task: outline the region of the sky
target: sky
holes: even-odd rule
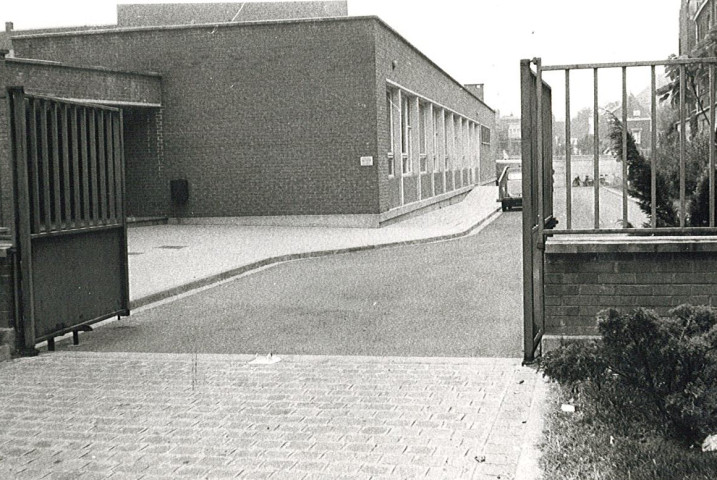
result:
[[[485,102],[503,115],[520,114],[519,59],[540,57],[544,65],[651,60],[659,60],[678,53],[678,23],[680,0],[445,0],[435,1],[413,0],[348,0],[349,15],[375,15],[379,17],[448,73],[461,83],[485,83]],[[116,3],[184,3],[183,0],[136,0],[132,1],[102,0],[81,1],[71,0],[25,0],[6,2],[0,8],[0,26],[11,20],[17,29],[116,23]],[[576,77],[571,90],[572,111],[592,104],[592,86]],[[608,75],[601,81],[601,104],[620,99],[619,78]],[[545,78],[554,88],[554,110],[558,115],[563,110],[560,89],[563,77],[547,74]],[[635,94],[647,85],[646,75],[629,76],[628,89]]]

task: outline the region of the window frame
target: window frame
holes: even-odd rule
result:
[[[411,175],[413,171],[411,158],[412,154],[412,130],[413,128],[411,110],[411,96],[401,94],[401,122],[402,126],[401,135],[401,167],[402,175]]]
[[[419,150],[419,172],[423,174],[428,172],[427,149],[428,149],[427,132],[428,132],[427,125],[427,121],[426,117],[428,113],[430,113],[428,106],[429,104],[418,99],[418,112]]]
[[[391,178],[395,177],[395,157],[394,153],[395,145],[395,128],[394,121],[395,123],[394,112],[394,100],[395,90],[387,87],[386,98],[389,141],[389,149],[387,153],[387,176]]]

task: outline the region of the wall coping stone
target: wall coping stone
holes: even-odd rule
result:
[[[141,76],[161,78],[162,74],[155,72],[124,70],[116,69],[100,66],[74,65],[50,60],[34,59],[18,57],[5,58],[5,61],[9,63],[24,64],[39,66],[43,66],[60,68],[108,73],[132,76]]]
[[[617,235],[561,235],[546,239],[545,254],[613,253],[644,253],[717,252],[717,236],[639,236]]]

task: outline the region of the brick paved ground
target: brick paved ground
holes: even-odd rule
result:
[[[528,421],[533,395],[543,385],[533,370],[519,366],[518,359],[425,359],[382,357],[289,357],[274,365],[248,365],[249,356],[229,355],[56,352],[0,364],[0,478],[113,479],[201,478],[350,479],[427,478],[450,479],[513,479],[524,439],[532,424]]]

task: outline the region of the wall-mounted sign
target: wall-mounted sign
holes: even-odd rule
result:
[[[360,157],[360,165],[363,166],[373,166],[373,156],[364,156]]]

